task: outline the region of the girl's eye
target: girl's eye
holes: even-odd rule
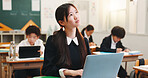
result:
[[[78,13],[78,11],[75,12]]]
[[[71,12],[70,16],[74,15],[72,14]]]

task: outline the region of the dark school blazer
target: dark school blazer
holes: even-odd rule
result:
[[[93,42],[93,39],[91,34],[90,37],[88,41],[91,42]],[[86,30],[82,30],[81,33],[83,36],[84,38],[85,36],[84,35],[84,31]]]
[[[111,35],[109,35],[109,36],[104,38],[101,44],[100,49],[101,52],[112,52],[116,53],[116,49],[111,49],[111,41],[112,43],[111,39]],[[121,41],[117,42],[116,47],[117,48],[122,48],[123,50],[127,49],[122,45],[122,42]]]
[[[72,69],[73,70],[82,69],[82,65],[83,66],[80,59],[80,53],[79,49],[80,50],[78,46],[72,41],[70,44],[71,45],[68,45],[70,52],[70,57],[72,64],[70,67],[65,67],[61,64],[62,65],[57,65],[57,63],[59,59],[60,56],[59,51],[58,51],[56,46],[54,46],[54,42],[52,41],[53,37],[52,35],[48,37],[45,48],[44,59],[42,71],[42,74],[46,76],[55,76],[60,77],[59,73],[59,69],[64,68]],[[90,54],[90,51],[88,41],[86,38],[84,38],[87,50],[87,54]]]

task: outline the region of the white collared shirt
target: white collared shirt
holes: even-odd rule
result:
[[[118,43],[113,41],[113,37],[111,35],[111,49],[116,49],[116,45]]]
[[[67,37],[67,45],[70,45],[71,41],[73,40],[76,45],[78,46],[79,45],[77,37],[73,38],[74,39]]]
[[[20,52],[19,51],[19,46],[31,46],[29,42],[28,43],[28,39],[24,39],[26,40],[22,40],[16,47],[16,53]],[[40,50],[43,52],[44,55],[44,50],[45,48],[43,44],[43,41],[41,39],[37,39],[34,45],[35,46],[41,46]]]
[[[90,37],[91,36],[87,36],[86,31],[85,29],[84,33],[84,37],[88,39],[88,42]]]

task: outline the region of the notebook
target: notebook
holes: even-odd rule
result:
[[[40,52],[37,51],[40,50],[40,46],[20,46],[19,49],[19,59],[30,58],[40,58]]]
[[[120,65],[122,61],[123,57],[124,54],[122,53],[109,53],[111,54],[97,55],[89,55],[87,56],[83,70],[84,70],[83,73],[82,78],[116,78],[117,76],[118,70],[119,72]]]

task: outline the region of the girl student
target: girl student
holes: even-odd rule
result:
[[[83,37],[80,31],[79,31],[78,27],[80,24],[80,18],[79,13],[77,9],[73,4],[69,3],[65,3],[58,7],[56,10],[55,16],[57,21],[61,28],[60,30],[55,32],[53,35],[49,36],[47,41],[46,44],[45,48],[44,61],[43,65],[42,74],[48,76],[57,76],[63,78],[67,77],[80,78],[82,75],[83,71],[82,67],[83,69],[84,62],[87,55],[90,54],[89,45],[87,39]]]

